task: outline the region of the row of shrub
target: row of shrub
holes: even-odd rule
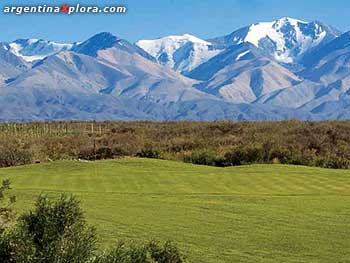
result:
[[[236,166],[250,164],[284,164],[297,165],[316,166],[326,168],[332,168],[337,169],[341,168],[346,169],[350,168],[350,160],[343,157],[334,155],[326,156],[318,156],[314,151],[306,150],[302,151],[294,149],[284,149],[277,146],[271,147],[264,145],[255,146],[237,147],[227,152],[222,156],[218,155],[212,150],[208,150],[196,151],[187,156],[183,157],[185,162],[202,165],[219,166],[219,167]]]
[[[350,121],[316,122],[289,121],[277,122],[236,122],[225,121],[221,122],[105,122],[99,123],[91,122],[44,123],[0,125],[0,167],[10,166],[51,160],[74,159],[96,160],[131,156],[180,160],[201,164],[223,166],[253,163],[268,163],[277,162],[291,164],[297,164],[336,168],[349,168],[350,152]]]

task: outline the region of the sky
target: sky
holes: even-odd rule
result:
[[[82,0],[1,0],[0,27],[0,41],[10,41],[20,38],[33,38],[46,39],[59,42],[72,42],[84,40],[97,33],[106,31],[133,42],[142,39],[151,39],[169,35],[189,33],[204,39],[220,36],[230,33],[239,28],[252,23],[264,21],[270,21],[286,16],[308,21],[318,20],[336,27],[342,31],[350,31],[350,23],[348,19],[350,12],[350,5],[349,0],[219,0]],[[75,14],[71,15],[61,14],[24,14],[19,16],[3,13],[3,7],[10,5],[30,5],[35,4],[60,5],[68,4],[97,5],[101,6],[112,5],[123,5],[127,7],[127,14]]]

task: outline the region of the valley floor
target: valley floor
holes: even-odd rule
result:
[[[296,166],[270,165],[258,165],[224,168],[199,166],[177,162],[148,159],[126,158],[124,159],[89,162],[66,161],[0,169],[0,179],[10,178],[17,198],[16,208],[20,211],[27,210],[33,203],[34,197],[41,193],[53,195],[63,192],[74,193],[81,201],[89,222],[96,225],[104,246],[112,245],[116,239],[168,239],[175,240],[188,257],[189,262],[227,263],[236,262],[349,262],[350,246],[350,170],[335,170]]]

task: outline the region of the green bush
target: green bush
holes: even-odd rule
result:
[[[0,235],[4,230],[4,229],[8,223],[9,223],[11,218],[13,215],[12,214],[11,205],[16,201],[16,197],[13,195],[8,196],[6,192],[10,190],[11,189],[10,184],[10,180],[8,179],[4,179],[0,187]]]
[[[186,156],[184,157],[184,161],[190,163],[201,165],[216,165],[217,159],[216,155],[214,152],[210,151],[202,150],[204,151],[197,151],[193,152],[190,156]]]
[[[84,263],[93,258],[96,250],[96,241],[95,230],[86,223],[78,202],[75,198],[62,195],[57,202],[50,202],[47,198],[42,196],[38,198],[34,210],[20,217],[16,225],[12,229],[7,229],[1,237],[0,248],[0,257],[3,263],[12,262],[41,262],[45,263],[56,262],[65,262]]]
[[[314,165],[325,168],[340,169],[349,169],[350,167],[350,160],[341,157],[333,156],[328,156],[327,158],[323,158],[317,159],[316,164]]]
[[[271,158],[274,159],[278,159],[281,164],[288,164],[301,165],[302,163],[302,159],[301,154],[294,150],[294,152],[292,149],[288,149],[274,148],[271,152]]]
[[[114,157],[119,157],[128,156],[128,152],[124,149],[120,147],[114,147],[112,153]]]
[[[8,167],[18,165],[22,165],[32,163],[32,154],[30,150],[26,147],[26,145],[15,139],[16,140],[2,141],[0,143],[0,167]]]
[[[7,228],[1,233],[0,246],[0,257],[2,263],[27,263],[42,262],[44,261],[39,261],[35,255],[35,248],[33,245],[32,240],[28,237],[28,233],[22,228],[18,227],[19,228]]]
[[[173,244],[172,242],[168,241],[163,244],[158,243],[160,242],[151,241],[146,247],[147,251],[150,253],[151,257],[155,262],[160,263],[181,263],[185,262],[185,260],[178,248],[178,247]]]
[[[224,159],[224,166],[235,166],[245,164],[246,156],[245,152],[243,149],[239,148],[225,154]]]
[[[163,244],[153,241],[145,244],[135,245],[135,242],[128,244],[119,242],[114,248],[109,251],[98,251],[95,229],[88,225],[80,208],[79,203],[74,197],[63,195],[56,201],[51,201],[46,197],[40,196],[36,202],[34,210],[21,216],[12,226],[7,225],[0,233],[0,255],[1,263],[113,263],[181,263],[185,262],[183,257],[178,248],[170,242],[166,242]],[[7,180],[4,184],[6,189],[8,185]]]
[[[113,152],[109,147],[101,147],[96,151],[97,159],[110,159],[114,157]]]
[[[97,161],[96,154],[96,150],[92,147],[85,147],[81,149],[80,150],[77,157],[80,159],[87,160],[94,160],[96,159]]]
[[[111,250],[98,257],[94,263],[184,263],[185,259],[184,258],[177,247],[172,243],[168,241],[163,244],[158,242],[152,241],[144,245],[127,244],[122,242],[117,243],[117,245]]]
[[[150,146],[148,146],[137,153],[136,156],[142,158],[160,158],[161,154],[160,150],[158,149],[156,149]]]
[[[78,158],[85,160],[95,160],[110,159],[114,158],[114,152],[108,147],[102,147],[95,149],[92,147],[88,148],[86,148],[81,151],[78,156]]]
[[[246,164],[259,163],[269,162],[270,160],[270,149],[265,149],[264,147],[260,146],[249,146],[245,147],[238,147],[228,152],[224,155],[224,166],[233,166]]]

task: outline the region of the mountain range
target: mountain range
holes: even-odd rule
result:
[[[226,119],[241,120],[269,120],[294,119],[314,120],[337,119],[350,119],[350,32],[343,33],[335,28],[317,21],[311,22],[285,17],[271,22],[262,22],[253,24],[234,31],[226,35],[204,40],[189,34],[163,37],[158,39],[140,40],[133,44],[108,32],[99,33],[84,41],[72,43],[59,43],[38,39],[19,39],[12,42],[0,42],[0,121],[113,120],[218,120]]]

